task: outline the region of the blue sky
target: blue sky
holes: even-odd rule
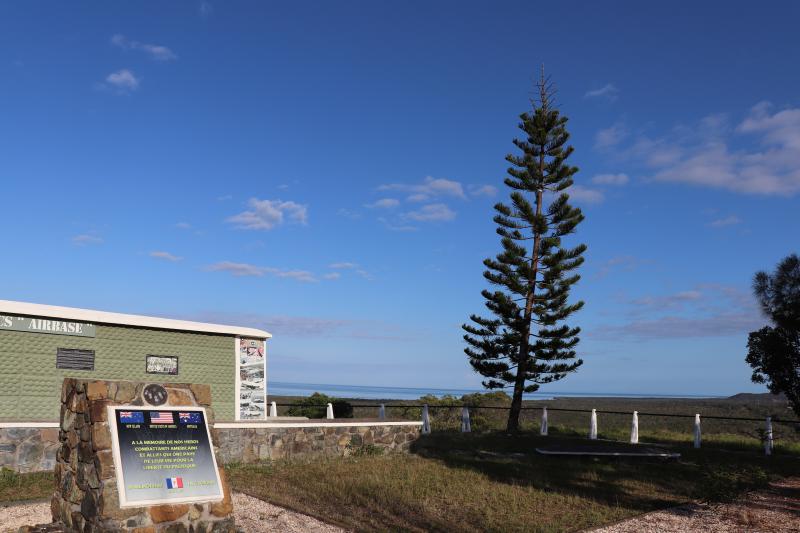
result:
[[[0,298],[259,326],[275,334],[269,348],[271,380],[370,385],[468,388],[480,385],[464,357],[460,326],[472,312],[483,312],[481,261],[500,249],[491,219],[493,204],[507,196],[502,183],[519,113],[526,111],[541,62],[558,86],[558,104],[568,117],[578,172],[573,198],[587,214],[576,238],[590,246],[575,295],[587,304],[573,322],[583,328],[582,370],[550,388],[555,391],[722,394],[763,390],[751,384],[744,360],[747,332],[764,324],[748,290],[753,273],[798,250],[800,175],[800,44],[795,27],[800,7],[791,1],[752,11],[746,2],[655,3],[409,2],[209,2],[0,3],[0,205],[3,215]]]

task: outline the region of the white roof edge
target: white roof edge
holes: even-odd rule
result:
[[[0,313],[16,314],[54,318],[101,324],[109,324],[182,331],[225,334],[268,339],[273,336],[269,333],[260,329],[172,319],[74,308],[5,300],[0,300]]]

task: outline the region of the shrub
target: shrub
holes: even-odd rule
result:
[[[326,406],[328,402],[332,404],[335,418],[353,418],[353,407],[349,402],[336,398],[330,397],[321,393],[316,392],[310,396],[302,399],[298,402],[299,406],[294,406],[288,409],[287,414],[290,416],[302,416],[310,418],[326,418]]]

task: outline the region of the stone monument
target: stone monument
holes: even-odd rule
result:
[[[235,533],[232,501],[225,475],[219,456],[211,406],[211,394],[209,385],[88,380],[68,378],[63,381],[61,403],[60,447],[55,467],[56,489],[51,502],[53,520],[66,531],[85,532],[176,533]]]

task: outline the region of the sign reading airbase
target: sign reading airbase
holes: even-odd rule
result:
[[[223,499],[222,486],[212,446],[204,408],[185,407],[156,408],[137,406],[108,406],[108,412],[113,442],[112,447],[116,469],[120,507],[131,507],[176,503],[219,501]]]
[[[65,321],[43,318],[27,317],[0,315],[0,330],[7,330],[36,333],[42,333],[89,337],[95,337],[95,325],[81,322]]]

